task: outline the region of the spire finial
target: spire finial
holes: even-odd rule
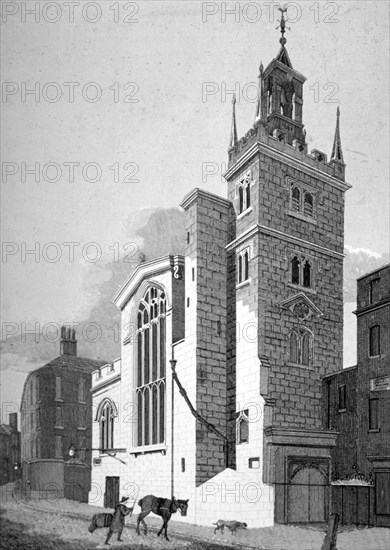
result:
[[[288,7],[282,8],[279,7],[278,10],[282,13],[281,18],[282,19],[278,20],[280,24],[276,29],[280,29],[282,36],[280,39],[280,44],[284,47],[287,41],[284,35],[286,31],[286,27],[289,31],[290,29],[291,28],[287,27],[286,26],[286,21],[284,17],[284,15],[287,11]]]
[[[233,97],[232,102],[233,106],[232,123],[230,139],[229,144],[229,148],[233,147],[237,144],[238,140],[237,134],[236,117],[235,104],[236,106],[236,94],[234,94]]]
[[[333,147],[332,149],[331,160],[336,160],[342,162],[340,163],[344,163],[344,161],[341,143],[340,130],[340,110],[338,105],[336,113],[336,127],[335,131]]]
[[[254,124],[261,118],[261,103],[262,89],[262,85],[263,73],[264,69],[262,61],[260,62],[259,71],[259,77],[258,75],[259,80],[258,93],[256,108]]]

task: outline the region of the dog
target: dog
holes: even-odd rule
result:
[[[214,535],[219,530],[221,530],[222,534],[224,533],[224,529],[225,527],[229,529],[230,530],[232,534],[236,535],[237,530],[240,529],[246,529],[248,525],[244,522],[232,521],[219,520],[215,523],[212,524],[216,526],[214,530]]]
[[[91,523],[88,528],[89,532],[92,533],[97,529],[99,528],[103,528],[110,527],[113,520],[113,518],[114,514],[110,513],[100,513],[92,516]]]

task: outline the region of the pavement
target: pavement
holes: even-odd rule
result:
[[[226,529],[224,534],[218,533],[214,536],[213,527],[198,526],[175,521],[173,515],[168,527],[168,534],[172,537],[183,541],[182,548],[186,546],[185,541],[193,541],[202,544],[203,540],[205,549],[210,544],[240,549],[275,550],[321,550],[327,526],[322,524],[288,525],[277,524],[272,527],[252,529],[238,532],[236,536],[232,536]],[[0,492],[0,497],[4,508],[7,508],[7,501],[12,507],[18,506],[24,509],[34,511],[35,515],[39,511],[62,517],[73,518],[85,529],[92,515],[104,511],[111,511],[84,503],[80,503],[64,499],[46,500],[15,501],[9,491],[5,494]],[[390,529],[370,527],[358,528],[354,526],[341,526],[339,530],[337,540],[337,550],[390,550]],[[150,531],[155,532],[161,527],[161,519],[155,516],[150,515],[146,519]],[[126,527],[124,539],[126,531],[133,539],[137,516],[126,517]]]

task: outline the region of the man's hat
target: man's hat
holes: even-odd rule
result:
[[[129,500],[129,497],[122,497],[121,502],[120,500],[121,503],[125,502]]]

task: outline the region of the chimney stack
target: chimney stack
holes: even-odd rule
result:
[[[75,337],[75,329],[72,329],[69,327],[62,326],[61,329],[60,352],[60,355],[68,355],[77,356],[77,341]]]
[[[11,429],[13,432],[17,432],[17,413],[10,413],[9,416],[9,425]]]

